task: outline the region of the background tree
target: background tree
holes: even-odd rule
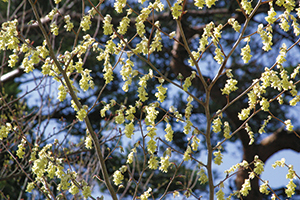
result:
[[[299,100],[297,86],[298,80],[299,62],[296,56],[299,40],[298,10],[295,6],[297,2],[279,1],[210,1],[144,2],[66,1],[44,2],[32,1],[1,3],[2,24],[0,48],[2,52],[2,88],[13,87],[7,82],[25,72],[29,73],[35,69],[41,71],[43,77],[33,76],[35,86],[33,90],[25,92],[24,98],[36,90],[40,100],[35,107],[29,108],[20,103],[15,85],[11,99],[7,89],[2,90],[1,120],[2,148],[2,165],[12,167],[2,175],[3,196],[8,194],[13,198],[30,197],[24,190],[30,191],[34,188],[40,192],[31,194],[55,198],[61,197],[72,198],[77,195],[90,196],[90,186],[97,177],[103,190],[108,189],[113,199],[127,195],[143,198],[148,196],[163,197],[168,194],[180,192],[186,196],[213,198],[216,191],[217,198],[222,199],[222,181],[217,183],[212,165],[220,165],[226,143],[241,140],[243,147],[243,161],[228,171],[224,181],[236,174],[236,192],[229,194],[244,199],[261,199],[263,194],[272,194],[274,198],[280,198],[274,191],[270,193],[265,190],[270,187],[266,182],[259,184],[259,176],[263,170],[263,163],[273,154],[283,149],[291,149],[299,152],[299,131],[290,124],[298,119],[288,120],[289,105],[295,105]],[[289,171],[287,177],[291,180],[285,192],[288,197],[294,193],[293,178],[298,177],[292,167],[281,161],[275,165],[288,167]],[[9,184],[23,189],[21,193],[7,192]],[[55,121],[60,127],[50,132],[45,128]],[[208,151],[205,162],[200,156],[203,151]],[[119,185],[124,177],[123,187],[116,188],[112,183]],[[14,183],[3,182],[17,176]],[[209,197],[204,195],[203,190],[209,190]]]

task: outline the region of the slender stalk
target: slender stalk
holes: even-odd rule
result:
[[[206,167],[207,171],[209,188],[209,198],[210,200],[214,200],[214,186],[212,168],[212,159],[213,149],[211,143],[211,121],[212,119],[210,115],[209,100],[210,102],[210,90],[209,88],[206,92],[205,110],[206,120],[207,118],[206,136],[206,141],[208,154]]]

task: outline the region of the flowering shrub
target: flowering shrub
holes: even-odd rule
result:
[[[42,41],[33,41],[23,35],[24,19],[13,19],[2,23],[0,34],[0,51],[5,54],[2,68],[8,71],[18,68],[29,74],[40,69],[42,77],[58,84],[55,94],[41,94],[39,85],[36,89],[43,100],[48,98],[49,111],[53,113],[46,115],[46,111],[41,108],[30,120],[25,110],[15,111],[5,94],[1,94],[1,107],[6,111],[1,114],[0,143],[18,169],[26,175],[26,192],[31,193],[37,191],[47,199],[61,199],[67,196],[86,198],[94,198],[92,184],[98,179],[114,200],[129,194],[134,199],[163,198],[168,195],[201,198],[198,188],[207,187],[206,199],[254,198],[255,190],[274,199],[280,199],[267,180],[262,180],[260,176],[264,170],[264,162],[269,158],[259,150],[245,160],[225,171],[225,175],[221,181],[214,176],[213,169],[221,167],[223,163],[223,144],[240,136],[245,150],[259,144],[257,133],[266,135],[271,123],[282,124],[272,135],[269,131],[268,137],[277,142],[282,141],[278,132],[285,135],[284,142],[292,142],[290,138],[299,139],[299,131],[295,129],[291,119],[275,116],[274,104],[296,106],[300,99],[297,88],[300,65],[295,67],[287,62],[289,54],[298,44],[300,10],[293,1],[238,1],[238,10],[244,21],[230,15],[223,23],[217,21],[208,23],[197,30],[197,34],[191,36],[184,24],[192,12],[208,12],[216,6],[220,6],[217,0],[196,0],[192,4],[186,0],[170,1],[131,1],[118,0],[113,3],[114,12],[106,13],[104,0],[94,4],[90,1],[82,1],[83,11],[78,22],[77,16],[64,10],[74,5],[69,1],[54,1],[53,9],[42,15],[37,1],[28,0],[35,18],[33,22],[27,23],[26,27],[36,28],[37,32],[42,35]],[[246,86],[242,87],[235,64],[247,68],[247,74],[255,69],[253,59],[258,56],[254,47],[260,41],[259,46],[266,55],[277,54],[274,63],[265,63],[264,70]],[[60,121],[65,127],[59,132],[65,135],[63,140],[58,140],[58,133],[47,136],[38,132],[43,120],[54,118],[60,105],[65,105],[70,109],[60,114],[72,116],[72,122],[66,125],[62,115]],[[286,196],[291,197],[295,194],[296,186],[294,179],[300,179],[292,165],[287,165],[284,160],[275,162],[274,167],[287,167],[286,177],[289,181],[285,190]],[[297,38],[291,43],[282,43],[278,49],[273,43],[274,27],[282,33],[293,31],[293,37]],[[243,170],[246,175],[235,191],[224,193],[224,184],[231,177],[239,173]],[[77,128],[86,130],[81,133],[85,138],[65,148],[68,132]],[[165,49],[173,44],[169,64],[171,69],[166,70],[159,67],[160,60],[156,57],[170,53]],[[170,103],[174,90],[184,98],[184,107],[178,102]],[[74,37],[73,46],[65,50],[63,34]],[[108,167],[112,156],[118,155],[117,148],[123,156],[119,159],[118,166]],[[209,75],[205,75],[204,61],[217,67]],[[170,11],[170,20],[177,26],[170,29],[168,23],[164,20],[158,21]],[[251,125],[256,123],[257,115],[261,116],[262,125],[256,130]],[[85,152],[94,153],[96,159],[90,159],[84,164]],[[186,177],[187,182],[179,181],[183,177],[182,168],[193,174]],[[183,133],[180,137],[185,146],[177,149],[178,133]],[[257,14],[264,4],[269,4],[262,17]],[[87,64],[90,57],[98,61],[95,68]],[[282,148],[300,149],[281,144],[285,147],[277,147],[271,155]],[[206,160],[201,158],[199,152],[206,148]],[[255,25],[254,14],[264,21]],[[155,186],[155,176],[165,177]],[[119,101],[119,95],[112,92],[118,92],[127,98],[123,101]],[[242,102],[238,108],[231,112],[237,101]],[[168,73],[172,69],[178,78],[171,77]],[[97,73],[101,75],[101,82],[93,77]],[[282,8],[279,12],[275,11],[274,4]],[[118,90],[112,86],[117,83],[122,89]],[[225,44],[231,40],[235,40],[230,47]],[[77,159],[71,160],[72,155],[78,155]],[[97,125],[90,122],[98,119]],[[253,188],[252,183],[257,183],[257,188]],[[30,122],[38,124],[31,127]],[[213,102],[219,103],[216,108]],[[200,121],[199,116],[206,119]],[[107,90],[107,96],[102,95]],[[89,95],[96,91],[96,95]],[[172,188],[175,183],[177,188]]]

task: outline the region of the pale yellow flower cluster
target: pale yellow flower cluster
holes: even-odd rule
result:
[[[256,155],[254,158],[254,163],[255,161],[254,165],[255,167],[253,171],[255,173],[258,175],[261,175],[264,170],[264,163],[260,160],[258,156]]]
[[[193,136],[192,138],[192,142],[191,146],[193,151],[197,151],[198,149],[198,145],[199,147],[200,140],[197,136]]]
[[[164,157],[161,157],[160,165],[162,166],[159,167],[159,171],[160,170],[165,173],[169,172],[168,171],[168,167],[172,164],[169,162],[169,158],[170,158],[168,155]]]
[[[162,84],[160,86],[156,87],[158,90],[159,91],[155,93],[155,96],[158,98],[156,99],[162,103],[163,101],[164,103],[164,101],[166,97],[167,88],[163,87]]]
[[[87,15],[85,15],[81,21],[80,23],[80,27],[81,27],[83,31],[86,31],[90,29],[91,23],[91,15],[89,14]]]
[[[230,169],[226,170],[225,169],[225,173],[227,173],[228,174],[233,172],[241,167],[246,168],[248,168],[249,163],[246,161],[244,160],[240,163],[235,164],[237,165],[233,165]]]
[[[106,35],[111,35],[113,32],[113,25],[111,23],[112,18],[111,17],[108,13],[104,18],[104,22],[102,23],[104,23],[103,30],[104,28],[103,33]]]
[[[221,153],[220,149],[217,150],[219,151],[214,152],[213,155],[215,156],[214,161],[215,164],[220,165],[224,162],[222,161],[223,155]]]
[[[200,184],[204,185],[204,184],[208,182],[208,178],[206,174],[205,175],[205,171],[202,167],[199,172],[197,174],[199,177],[198,181],[200,181]]]
[[[46,188],[50,186],[48,184],[45,180],[46,176],[52,179],[54,178],[58,178],[58,190],[68,190],[73,195],[78,193],[80,188],[73,184],[73,180],[76,180],[77,174],[76,172],[72,172],[69,170],[66,172],[64,172],[64,168],[63,166],[62,159],[60,158],[53,157],[51,147],[52,149],[52,144],[48,144],[38,151],[38,149],[40,148],[36,145],[32,151],[31,160],[33,162],[32,171],[36,176],[34,181],[27,184],[26,192],[30,192],[34,189],[36,184],[41,184],[42,188]],[[78,184],[82,186],[82,193],[85,198],[89,197],[91,194],[91,189],[84,180],[80,182],[78,180]],[[36,157],[37,151],[38,153],[38,157]]]
[[[137,31],[138,35],[142,38],[143,38],[145,31],[145,27],[144,22],[147,18],[148,16],[151,12],[152,11],[148,8],[144,8],[141,10],[141,14],[136,18],[136,22],[135,24]]]
[[[221,130],[222,123],[220,118],[218,115],[218,117],[214,119],[212,123],[213,123],[212,128],[213,128],[213,132],[216,133],[220,132]]]
[[[133,148],[129,154],[128,154],[126,163],[131,164],[133,161],[134,157],[134,153],[136,153],[136,148],[134,148],[134,150]]]
[[[173,135],[174,131],[173,131],[171,126],[168,122],[165,129],[166,134],[165,135],[165,139],[170,142],[173,140]]]
[[[238,21],[233,18],[229,18],[231,19],[228,19],[228,22],[236,32],[239,32],[241,28],[241,26],[238,22]]]
[[[198,9],[202,9],[206,3],[205,2],[204,0],[194,0],[194,4],[197,8],[198,6]]]
[[[140,197],[141,200],[147,200],[148,198],[148,196],[149,198],[151,194],[149,193],[152,192],[152,188],[149,188],[148,190],[143,193]]]
[[[243,59],[244,63],[248,63],[252,56],[250,53],[251,53],[251,51],[250,47],[249,42],[248,42],[245,47],[244,46],[241,50],[242,61]]]
[[[268,51],[272,49],[271,46],[273,45],[272,40],[273,37],[272,32],[272,26],[267,26],[266,31],[263,29],[263,24],[259,24],[261,25],[258,25],[257,33],[260,34],[261,37],[263,42],[261,43],[263,43],[263,47],[261,48],[265,51]]]
[[[86,105],[85,105],[78,111],[77,112],[76,119],[77,117],[79,121],[82,121],[86,118],[87,114],[87,109],[88,109]]]
[[[56,37],[58,35],[58,31],[59,31],[56,23],[55,22],[50,25],[51,31]]]
[[[264,130],[267,125],[272,118],[269,114],[268,119],[264,120],[264,122],[262,126],[261,127],[258,132],[261,134],[266,132],[264,131],[266,130]]]
[[[0,132],[0,140],[2,140],[6,138],[11,130],[12,130],[12,125],[10,123],[6,123],[6,125],[1,125]]]
[[[18,157],[20,158],[18,159],[22,159],[25,153],[25,151],[24,153],[26,141],[23,137],[21,141],[21,142],[18,146],[17,152],[16,152]]]
[[[51,20],[53,20],[54,16],[57,12],[57,8],[53,8],[46,16],[47,17]]]
[[[158,161],[156,156],[152,155],[151,155],[149,160],[148,163],[148,167],[151,169],[156,170],[157,169],[159,165],[159,161]]]
[[[260,184],[259,191],[263,194],[264,194],[268,195],[270,192],[268,189],[268,181],[264,181],[264,182],[261,186]]]
[[[184,153],[183,160],[186,161],[190,160],[191,158],[191,156],[192,150],[190,146],[187,146],[187,148],[185,152]]]
[[[238,89],[239,88],[235,85],[239,82],[235,79],[230,78],[230,79],[227,80],[224,88],[222,90],[221,88],[222,94],[224,94],[229,95],[230,93]]]
[[[147,100],[149,98],[147,97],[148,93],[146,92],[147,82],[148,78],[149,80],[149,75],[148,74],[144,75],[141,79],[140,77],[140,80],[138,84],[141,86],[138,89],[138,94],[139,92],[138,96],[140,100],[141,101],[143,102]]]
[[[114,172],[113,177],[113,181],[115,185],[118,185],[122,183],[122,181],[124,178],[123,173],[122,175],[121,171],[118,170]]]
[[[117,27],[117,32],[122,35],[124,35],[126,33],[130,23],[130,20],[128,16],[125,16],[125,18],[124,16],[120,22],[120,24],[118,28]]]
[[[221,188],[217,193],[216,191],[216,194],[217,200],[221,200],[226,198],[224,196],[225,194]]]
[[[117,0],[116,2],[115,0],[114,7],[117,13],[122,13],[123,12],[123,8],[126,6],[126,2],[128,1],[125,0]]]
[[[283,123],[286,125],[286,129],[289,131],[293,131],[293,125],[291,124],[291,120],[289,120],[291,119],[287,120]]]
[[[224,123],[224,128],[223,132],[225,132],[223,134],[224,138],[229,139],[231,137],[230,132],[231,132],[229,123],[226,121]]]
[[[182,9],[182,4],[181,6],[182,0],[177,0],[177,2],[175,2],[175,3],[171,8],[173,19],[178,19],[181,15],[183,10]]]
[[[88,149],[92,149],[92,138],[90,134],[89,134],[87,130],[87,133],[85,141],[85,147]]]
[[[243,9],[245,10],[246,14],[250,14],[253,9],[251,4],[252,3],[246,0],[242,0],[241,3]]]
[[[250,179],[245,179],[245,182],[244,182],[240,191],[240,192],[243,196],[247,196],[249,193],[249,192],[251,189]]]
[[[193,105],[192,104],[193,98],[192,96],[188,96],[187,101],[187,105],[185,111],[185,115],[186,121],[185,119],[186,125],[185,124],[184,128],[183,132],[186,134],[188,134],[191,130],[192,125],[193,125],[190,119],[192,112]]]
[[[265,19],[269,24],[273,24],[276,20],[276,17],[275,17],[277,14],[274,9],[273,4],[273,2],[269,2],[270,8],[269,12],[268,10],[268,15],[269,16],[265,17]]]
[[[72,22],[71,21],[71,17],[68,15],[67,14],[64,18],[64,19],[66,23],[67,24],[63,27],[66,28],[67,31],[71,31],[72,30],[74,26]]]
[[[150,54],[156,51],[159,52],[157,51],[162,51],[162,48],[163,46],[161,42],[162,38],[161,37],[161,32],[158,30],[156,30],[155,33],[155,35],[153,39],[153,42],[151,43],[149,52]],[[156,26],[160,25],[159,24],[159,22],[155,23]]]

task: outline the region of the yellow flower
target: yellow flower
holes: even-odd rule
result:
[[[231,137],[230,133],[230,131],[231,133],[229,124],[226,120],[224,123],[224,128],[223,132],[225,132],[223,134],[226,139],[229,139]]]
[[[207,7],[209,8],[213,5],[215,5],[215,2],[218,0],[205,0]]]
[[[116,186],[117,186],[122,183],[122,181],[124,178],[123,174],[118,170],[114,172],[113,177],[113,181]]]
[[[113,25],[111,23],[112,18],[111,17],[108,13],[104,18],[104,24],[103,29],[104,29],[103,33],[106,35],[111,35],[113,32],[113,28],[112,30]]]
[[[236,87],[236,85],[238,82],[237,80],[230,78],[232,79],[228,79],[226,82],[228,83],[226,83],[224,88],[222,90],[221,88],[222,94],[230,95],[229,94],[233,91],[234,91],[238,89],[238,87]]]
[[[131,164],[133,161],[134,156],[134,152],[130,152],[128,155],[126,163]]]
[[[269,103],[267,99],[263,98],[262,99],[260,102],[261,107],[263,111],[269,111]]]
[[[88,149],[92,149],[92,139],[89,133],[86,137],[85,142],[85,147]]]
[[[241,52],[242,58],[244,62],[244,63],[248,63],[252,56],[250,53],[251,53],[251,50],[248,42],[247,45],[241,49]]]
[[[293,179],[290,179],[289,183],[285,186],[288,188],[285,189],[285,193],[286,193],[288,197],[292,197],[293,194],[294,196],[296,186],[293,182]]]
[[[251,186],[250,181],[249,179],[245,179],[245,181],[243,185],[242,186],[242,190],[241,188],[240,192],[243,196],[247,196],[250,190],[251,190]]]
[[[202,183],[202,185],[206,183],[207,181],[208,183],[208,178],[205,173],[204,169],[202,169],[197,173],[199,176],[198,182],[199,180],[201,185]]]
[[[268,12],[268,16],[266,17],[265,18],[266,21],[270,24],[272,24],[276,21],[276,17],[275,17],[277,13],[275,11],[273,7],[272,6]],[[272,3],[271,1],[270,3]]]
[[[222,155],[220,150],[218,150],[218,151],[213,153],[214,157],[215,155],[214,162],[215,164],[220,165],[221,165],[223,161],[222,160],[223,155]]]
[[[151,138],[147,144],[147,150],[152,154],[156,151],[157,145],[156,147],[156,142],[152,139]]]
[[[191,159],[190,155],[191,156],[192,151],[190,146],[188,146],[186,152],[185,150],[183,160],[186,161],[190,160]]]
[[[216,194],[217,198],[217,200],[224,200],[225,199],[224,196],[225,195],[223,191],[222,190],[221,188]]]
[[[161,85],[157,87],[158,91],[158,92],[155,93],[156,98],[157,96],[158,101],[160,101],[162,103],[164,100],[166,96],[165,96],[167,89],[168,88],[165,88]]]
[[[238,116],[240,120],[244,120],[248,118],[249,115],[251,110],[249,109],[251,108],[246,108],[248,109],[244,109],[240,112],[242,113],[238,113]]]
[[[80,27],[82,27],[82,30],[85,31],[89,30],[91,25],[91,15],[85,15],[81,21],[80,23]]]
[[[264,194],[268,195],[270,192],[268,189],[268,181],[266,181],[261,185],[260,186],[259,191],[263,194]]]
[[[78,121],[83,121],[86,116],[87,116],[87,112],[86,111],[84,108],[81,108],[78,112],[77,110],[77,114],[76,117],[80,120]]]
[[[168,134],[165,134],[165,138],[166,140],[171,142],[173,139],[173,135],[174,131],[172,129],[171,125],[168,123],[166,126],[165,132]]]
[[[121,110],[118,110],[117,112],[117,116],[115,118],[115,123],[119,124],[123,124],[125,121],[125,119],[122,108]]]
[[[219,63],[217,64],[222,64],[224,59],[223,57],[224,55],[221,50],[220,48],[216,48],[215,50],[215,54],[216,54],[214,57],[214,59]]]
[[[56,24],[57,23],[53,23],[50,25],[51,31],[54,35],[58,35],[58,28]]]
[[[250,1],[249,3],[247,0],[242,0],[241,3],[243,9],[245,10],[246,14],[250,14],[253,9]]]
[[[35,187],[35,186],[34,182],[30,182],[30,184],[29,182],[26,188],[26,192],[27,192],[31,193],[32,191]]]
[[[71,31],[74,26],[72,22],[71,23],[70,18],[71,20],[70,15],[66,15],[64,18],[64,19],[66,23],[67,24],[63,27],[66,28],[67,31]]]
[[[25,153],[24,151],[25,149],[26,140],[22,139],[21,143],[18,145],[17,154],[17,155],[19,158],[19,159],[23,158],[23,157]]]
[[[195,0],[194,3],[194,5],[198,7],[198,9],[202,9],[204,7],[205,3],[205,1],[203,0]]]
[[[120,24],[117,31],[118,31],[118,33],[123,35],[127,32],[127,28],[129,27],[130,20],[128,16],[125,16],[125,18],[124,16],[120,22]]]
[[[134,132],[134,126],[133,122],[129,122],[131,123],[125,125],[125,129],[124,134],[127,136],[125,137],[132,138],[130,137],[134,134],[133,130]]]
[[[167,157],[161,157],[161,161],[160,162],[161,166],[159,167],[159,171],[160,170],[165,173],[169,172],[168,171],[168,167],[170,166],[169,157],[170,156],[165,156]]]
[[[148,198],[149,196],[150,198],[150,193],[152,190],[150,187],[148,190],[143,193],[140,197],[141,200],[147,200]]]
[[[213,132],[216,133],[217,133],[221,131],[221,127],[222,123],[220,118],[219,117],[213,120],[213,122],[212,129],[213,127]]]
[[[77,194],[78,192],[79,194],[79,188],[72,182],[71,181],[71,186],[68,191],[73,195]]]
[[[159,164],[158,160],[155,158],[158,158],[153,155],[151,155],[149,161],[148,162],[148,166],[149,168],[154,170],[158,168],[158,164]]]
[[[195,136],[192,138],[192,142],[191,146],[193,151],[197,151],[197,149],[199,145],[200,139]]]
[[[228,22],[233,28],[236,32],[239,32],[241,27],[242,26],[238,23],[239,22],[234,19],[235,18],[230,18],[228,21]]]
[[[116,2],[115,0],[114,7],[117,13],[122,13],[122,9],[126,6],[126,0],[117,0]]]
[[[173,7],[171,7],[171,8],[173,19],[178,19],[179,16],[181,16],[182,10],[182,6],[180,4],[182,0],[179,0],[179,1],[175,3]]]
[[[286,126],[287,131],[288,130],[289,131],[293,131],[293,125],[291,124],[291,120],[287,120],[284,122]]]

